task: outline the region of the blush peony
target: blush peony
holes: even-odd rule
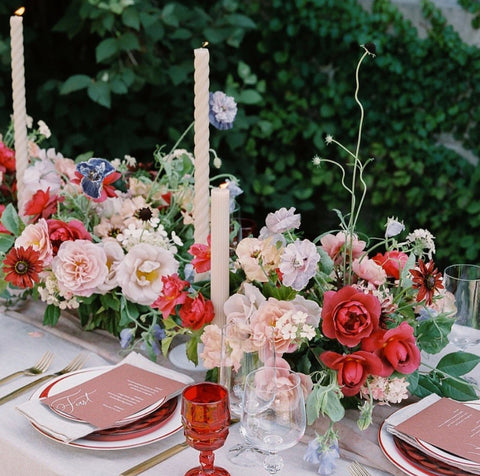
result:
[[[342,344],[349,347],[354,347],[359,344],[362,339],[369,336],[378,327],[381,310],[381,304],[377,297],[370,294],[365,294],[350,286],[346,286],[338,291],[327,291],[324,296],[324,305],[322,311],[322,329],[325,336],[333,339],[337,339]]]
[[[150,305],[157,299],[163,288],[163,284],[162,277],[176,273],[178,270],[178,263],[171,252],[147,243],[141,243],[132,247],[121,263],[118,265],[117,274],[117,281],[122,290],[123,294],[132,302],[144,305]]]

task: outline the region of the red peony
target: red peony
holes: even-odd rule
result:
[[[185,302],[178,312],[182,323],[182,326],[194,330],[199,330],[206,324],[210,323],[214,317],[214,311],[212,302],[210,300],[206,300],[201,293],[197,297],[193,298],[187,296]]]
[[[211,239],[210,234],[207,239],[207,245],[198,243],[194,244],[190,247],[188,252],[195,257],[192,261],[192,265],[197,273],[201,273],[209,271],[211,268]]]
[[[163,285],[162,294],[152,303],[151,307],[161,310],[164,320],[174,313],[174,309],[176,305],[185,303],[189,293],[184,289],[189,285],[189,281],[181,280],[177,274],[162,277]]]
[[[406,253],[394,250],[388,251],[384,254],[379,253],[372,258],[375,262],[383,268],[386,273],[388,277],[392,277],[399,280],[401,270],[405,265],[408,259],[408,255]]]
[[[325,351],[319,357],[325,365],[330,368],[337,371],[338,377],[338,382],[341,387],[342,393],[346,396],[353,396],[357,394],[369,375],[380,375],[383,367],[382,362],[378,356],[372,353],[364,351],[358,351],[347,355],[343,355],[330,351]]]
[[[67,223],[56,219],[49,219],[47,222],[50,240],[52,244],[53,251],[53,255],[56,255],[61,244],[65,241],[73,241],[79,239],[92,241],[91,235],[89,233],[86,229],[83,223],[78,220],[71,220]]]
[[[322,311],[322,331],[325,336],[332,339],[336,339],[342,344],[349,347],[353,347],[359,344],[362,339],[369,336],[378,327],[381,310],[381,303],[375,296],[361,292],[351,286],[347,286],[337,291],[329,291],[324,294],[324,305]]]
[[[0,142],[0,171],[13,173],[16,169],[15,160],[15,151],[9,148],[2,142]]]
[[[57,207],[58,203],[64,201],[64,197],[60,197],[57,195],[50,196],[50,188],[47,188],[46,192],[40,189],[34,194],[29,202],[25,206],[25,214],[31,216],[32,216],[32,222],[36,222],[38,219],[43,218],[47,219],[57,211]]]
[[[397,371],[403,374],[409,374],[415,371],[419,367],[421,360],[421,355],[416,343],[413,327],[403,321],[398,327],[388,330],[379,329],[366,339],[362,341],[362,349],[367,351],[374,352],[381,358],[384,365],[384,369],[380,376],[387,377],[391,375],[393,371]]]

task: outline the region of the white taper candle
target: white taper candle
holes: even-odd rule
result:
[[[194,239],[196,243],[206,244],[209,231],[209,120],[209,51],[205,48],[199,48],[194,50],[194,151],[195,163],[194,178],[195,182],[194,191]]]
[[[227,188],[213,188],[211,196],[211,299],[214,307],[215,317],[213,322],[221,327],[225,324],[224,302],[229,298],[229,236],[230,232],[229,191]]]
[[[18,209],[21,215],[23,215],[24,176],[28,165],[28,148],[25,85],[24,55],[23,32],[23,19],[20,14],[10,17],[11,39],[11,51],[12,85],[13,111],[15,154],[16,160],[16,172]]]

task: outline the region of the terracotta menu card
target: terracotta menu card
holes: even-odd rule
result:
[[[166,400],[180,393],[186,384],[154,373],[129,364],[122,364],[96,377],[90,379],[69,389],[41,400],[43,404],[47,405],[55,412],[68,418],[87,422],[98,428],[107,428],[157,402]]]
[[[447,398],[442,398],[410,418],[395,426],[396,430],[407,435],[420,439],[443,450],[455,455],[475,462],[480,464],[480,411],[464,404]]]

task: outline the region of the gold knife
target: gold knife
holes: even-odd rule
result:
[[[188,447],[188,445],[186,441],[175,445],[150,458],[123,472],[120,476],[134,476],[139,474],[162,462],[178,453]]]

